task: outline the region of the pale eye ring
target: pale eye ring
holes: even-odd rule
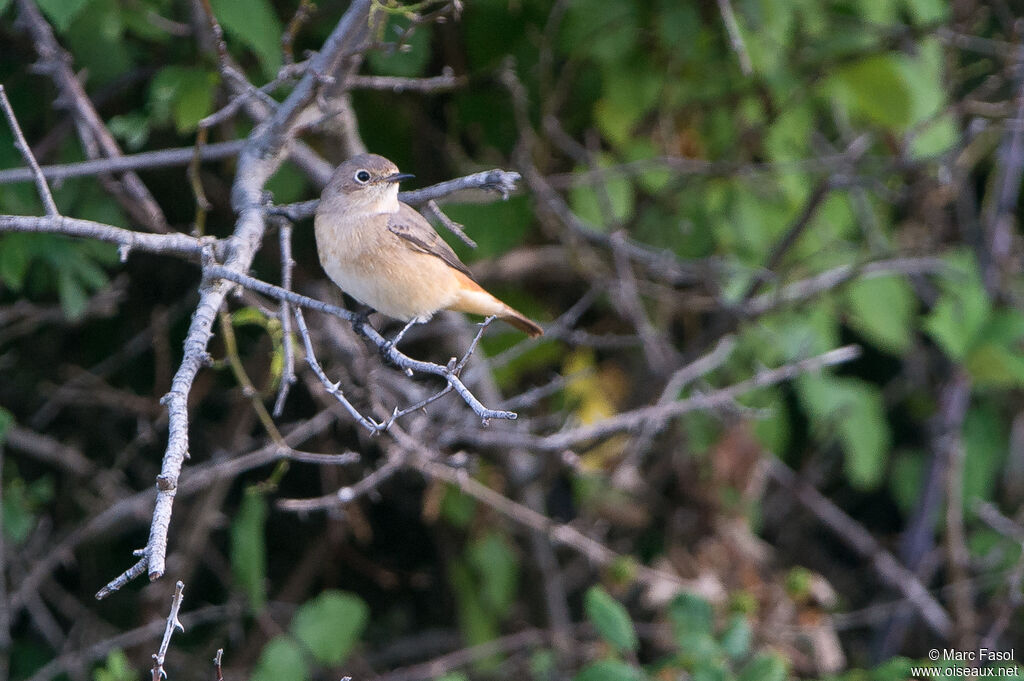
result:
[[[365,169],[361,169],[356,172],[354,176],[355,181],[361,184],[364,184],[370,180],[371,176],[369,172]]]

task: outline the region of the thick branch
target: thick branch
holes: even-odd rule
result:
[[[127,171],[189,165],[196,153],[195,147],[190,146],[94,160],[73,163],[44,166],[40,167],[41,174],[48,180],[61,180],[69,178]],[[199,150],[200,161],[214,161],[232,157],[238,154],[246,143],[246,139],[203,145]],[[33,171],[29,168],[0,169],[0,185],[33,180]]]
[[[315,96],[319,74],[331,73],[345,56],[359,51],[369,36],[371,0],[354,0],[325,43],[321,51],[311,60],[310,69],[270,119],[253,131],[239,157],[237,174],[232,189],[232,204],[238,215],[224,267],[228,271],[242,273],[248,269],[261,242],[266,226],[266,216],[263,201],[263,187],[282,162],[286,146],[293,135],[296,118]],[[164,574],[170,518],[182,466],[188,455],[188,397],[198,371],[209,362],[207,349],[216,315],[233,284],[225,280],[210,280],[205,278],[200,290],[200,299],[184,343],[184,355],[165,400],[169,415],[169,431],[168,444],[157,480],[157,495],[149,539],[143,553],[150,579],[157,579]]]
[[[637,431],[649,424],[660,423],[683,414],[699,410],[711,410],[730,405],[739,397],[756,389],[781,383],[802,374],[851,361],[860,355],[859,346],[849,345],[800,361],[773,369],[761,371],[749,379],[707,394],[697,394],[682,400],[640,408],[618,414],[589,425],[573,428],[544,436],[525,433],[503,431],[495,432],[483,431],[475,433],[462,432],[457,435],[458,439],[482,446],[517,446],[536,451],[561,451],[578,444],[602,439],[621,432]]]

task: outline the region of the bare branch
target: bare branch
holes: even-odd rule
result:
[[[205,249],[211,249],[215,257],[222,257],[226,250],[226,243],[210,238],[198,238],[179,233],[153,234],[124,229],[101,223],[61,216],[47,217],[0,215],[0,231],[51,233],[92,239],[121,246],[122,259],[132,250],[140,250],[157,254],[178,256],[197,262]]]
[[[475,433],[461,431],[451,439],[470,442],[480,446],[517,446],[536,451],[561,451],[576,445],[605,438],[617,433],[635,431],[649,424],[663,423],[669,419],[698,410],[711,410],[731,405],[737,398],[756,389],[778,384],[805,373],[818,371],[826,367],[848,362],[860,356],[859,346],[847,345],[816,356],[769,370],[762,370],[747,380],[704,394],[699,394],[666,404],[658,404],[626,411],[588,425],[568,429],[548,435],[539,435],[509,431],[491,432],[483,431]]]
[[[418,190],[400,192],[399,199],[409,205],[416,206],[432,201],[441,200],[459,194],[452,201],[456,202],[468,199],[472,193],[481,190],[485,192],[496,192],[506,199],[515,190],[516,184],[522,176],[517,172],[494,169],[443,182]],[[319,199],[277,206],[270,208],[271,214],[284,216],[294,222],[313,216],[319,203]]]
[[[282,326],[282,342],[284,361],[279,389],[273,410],[273,414],[276,419],[283,413],[284,405],[291,387],[295,381],[294,352],[292,333],[292,317],[290,304],[286,301],[280,301],[279,320]],[[282,289],[291,290],[292,274],[295,263],[292,257],[291,244],[292,226],[290,222],[282,218],[277,218],[282,273],[281,275]]]
[[[139,170],[189,165],[197,152],[195,147],[183,147],[73,163],[43,166],[39,169],[44,177],[49,180],[61,180],[69,178],[120,172],[131,170]],[[245,139],[204,145],[198,151],[200,161],[217,161],[237,155],[245,145]],[[31,168],[0,169],[0,185],[33,180],[34,176]]]
[[[351,89],[366,89],[390,91],[396,93],[410,92],[431,93],[452,91],[466,85],[467,81],[466,77],[456,77],[449,67],[439,76],[424,78],[410,78],[387,76],[373,76],[357,75],[349,76],[346,80],[346,86]]]
[[[184,628],[178,618],[178,613],[182,604],[184,583],[177,580],[170,610],[166,620],[166,624],[163,637],[157,653],[152,656],[154,661],[151,673],[152,681],[163,681],[167,676],[163,666],[172,635],[176,628],[184,633]]]
[[[266,214],[263,202],[263,187],[283,160],[283,153],[300,113],[315,95],[318,82],[315,74],[332,72],[346,55],[356,52],[366,41],[370,31],[370,0],[354,0],[311,63],[310,69],[269,119],[253,131],[239,157],[237,174],[232,189],[232,205],[239,217],[222,270],[240,274],[248,269],[262,240],[266,225]],[[193,316],[184,344],[184,356],[164,400],[169,416],[168,444],[157,480],[157,496],[150,533],[142,558],[151,580],[157,579],[164,574],[170,520],[180,472],[188,453],[188,396],[198,372],[209,360],[207,349],[216,315],[233,284],[225,280],[205,277],[200,288],[200,300]]]
[[[450,219],[440,208],[435,200],[429,200],[424,204],[427,211],[428,211],[451,232],[455,235],[464,243],[471,248],[477,248],[477,243],[466,234],[462,225]]]
[[[750,76],[754,73],[751,60],[741,33],[738,21],[732,6],[729,0],[718,0],[718,4],[722,18],[728,34],[731,45],[738,58],[742,73],[746,76]]]
[[[50,190],[30,147],[25,139],[10,103],[3,85],[0,85],[0,105],[3,109],[15,138],[15,146],[28,165],[44,208],[47,215],[52,217],[60,215]]]
[[[247,288],[283,301],[336,316],[352,323],[357,332],[379,348],[384,356],[398,367],[409,371],[430,374],[443,378],[448,384],[480,418],[485,424],[491,419],[515,420],[517,416],[514,412],[490,409],[484,406],[469,390],[458,375],[468,355],[460,363],[446,366],[414,359],[401,352],[360,316],[348,310],[307,297],[261,281],[219,265],[208,265],[203,268],[208,277],[217,277],[237,283]],[[358,414],[357,410],[349,405],[352,416],[369,429],[377,431],[386,429],[392,420],[379,423]],[[338,386],[329,381],[325,374],[320,378],[325,385],[339,393]],[[299,320],[298,310],[295,310],[301,333],[306,324]],[[311,356],[311,345],[307,344],[307,362]],[[341,400],[340,394],[331,393]],[[473,342],[470,352],[477,345]]]

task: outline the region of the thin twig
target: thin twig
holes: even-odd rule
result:
[[[461,224],[450,219],[440,208],[435,200],[429,200],[424,205],[427,210],[443,225],[469,247],[475,249],[477,248],[477,243],[466,234]]]
[[[158,254],[179,256],[197,262],[205,249],[211,249],[216,257],[223,257],[226,247],[225,242],[210,238],[198,238],[179,233],[154,234],[130,230],[92,221],[60,216],[34,216],[0,215],[0,231],[50,233],[92,239],[121,246],[122,256],[126,256],[131,250],[139,250]]]
[[[458,193],[482,191],[498,193],[505,200],[514,191],[521,176],[517,172],[494,169],[446,181],[421,189],[399,193],[399,200],[413,206],[424,204],[429,201],[437,201]],[[269,209],[270,215],[281,215],[295,222],[313,216],[319,203],[319,198],[310,201],[274,206]]]
[[[292,318],[290,302],[281,301],[278,315],[282,328],[282,348],[284,360],[278,393],[273,410],[273,417],[278,418],[283,413],[284,405],[291,387],[296,380],[295,369],[294,348],[292,334]],[[278,227],[281,264],[281,287],[286,290],[292,290],[292,274],[295,263],[292,257],[291,244],[292,226],[290,222],[283,218],[275,218]]]
[[[246,372],[238,350],[237,341],[229,312],[223,308],[219,313],[221,334],[225,347],[226,358],[235,378],[242,390],[243,395],[249,400],[261,423],[271,440],[280,446],[284,446],[284,441],[271,416],[264,405],[260,394]]]
[[[311,17],[316,9],[315,5],[309,0],[301,0],[299,5],[288,24],[286,29],[281,38],[281,45],[283,57],[285,65],[290,65],[294,64],[294,54],[293,50],[294,42],[300,29]]]
[[[395,93],[410,92],[431,93],[452,91],[465,85],[469,81],[464,77],[457,77],[446,68],[446,72],[439,76],[424,78],[410,78],[387,76],[376,76],[354,75],[347,78],[345,84],[350,89],[366,89],[390,91]]]
[[[39,195],[47,215],[52,217],[60,214],[54,201],[51,191],[29,146],[23,134],[7,96],[4,86],[0,84],[0,102],[8,121],[10,127],[15,136],[15,146],[29,167]]]
[[[163,666],[173,633],[176,629],[184,632],[184,628],[177,616],[182,603],[184,585],[182,581],[177,580],[170,610],[166,622],[163,638],[157,653],[152,656],[154,661],[151,673],[152,681],[162,681],[168,677]]]
[[[316,358],[308,328],[305,322],[301,309],[297,306],[294,311],[298,330],[304,344],[307,363],[324,386],[328,393],[334,397],[349,414],[355,420],[372,432],[378,432],[381,428],[381,424],[361,414],[347,398],[341,389],[339,383],[333,382],[329,379]]]
[[[357,331],[380,349],[386,358],[400,368],[415,372],[430,374],[443,378],[451,387],[481,419],[484,425],[492,419],[514,420],[518,417],[514,412],[490,409],[484,406],[472,393],[451,367],[414,359],[404,354],[360,316],[348,310],[289,291],[219,265],[208,265],[203,268],[209,277],[219,277],[280,300],[286,300],[293,304],[336,316],[351,322]],[[362,416],[360,422],[368,427],[372,420]],[[380,430],[380,423],[372,428]],[[353,409],[353,418],[359,413]],[[324,385],[334,385],[329,380]]]
[[[802,374],[851,361],[861,355],[857,345],[848,345],[799,361],[772,369],[761,370],[749,379],[705,394],[697,394],[674,402],[643,407],[620,413],[591,424],[575,427],[547,435],[507,431],[494,432],[488,431],[471,432],[460,431],[449,436],[452,440],[467,441],[480,446],[519,446],[530,450],[559,452],[579,444],[603,439],[618,433],[638,430],[651,423],[659,423],[698,410],[712,410],[731,405],[741,396],[754,390],[784,382]]]
[[[262,240],[266,226],[266,211],[263,196],[264,186],[283,161],[288,143],[293,137],[300,114],[315,97],[320,82],[314,74],[333,72],[347,55],[356,52],[366,44],[373,24],[370,14],[371,0],[353,0],[317,55],[312,59],[311,67],[269,119],[255,128],[238,158],[238,168],[232,188],[232,206],[238,216],[231,241],[231,246],[221,270],[240,274],[248,269]],[[168,441],[157,480],[157,493],[148,540],[140,562],[152,581],[165,573],[170,521],[179,478],[185,459],[189,457],[189,435],[188,398],[199,370],[209,363],[208,344],[212,336],[212,326],[217,313],[234,284],[205,275],[200,288],[200,299],[192,318],[184,344],[183,357],[164,401],[168,411]],[[136,573],[138,564],[101,591],[104,596]]]
[[[43,176],[50,181],[79,177],[136,170],[182,166],[186,166],[191,163],[196,153],[195,146],[144,152],[136,154],[71,163],[42,166],[40,170]],[[199,160],[204,162],[217,161],[237,155],[245,145],[245,140],[234,140],[230,141],[203,145],[199,152]],[[34,174],[31,168],[0,169],[0,185],[34,180]]]
[[[740,30],[739,24],[737,18],[729,0],[718,0],[719,9],[733,49],[737,56],[742,73],[746,76],[752,75],[753,71],[752,63]]]
[[[340,507],[348,504],[377,488],[380,484],[400,471],[404,466],[404,462],[399,460],[389,460],[353,485],[343,487],[331,494],[320,497],[300,499],[283,498],[277,501],[276,505],[279,509],[292,512],[308,512]]]

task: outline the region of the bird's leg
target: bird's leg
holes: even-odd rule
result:
[[[369,316],[373,309],[364,305],[359,305],[357,310],[354,310],[355,319],[352,320],[352,327],[356,334],[365,337],[367,337],[363,327],[366,326],[370,326],[369,321]]]

